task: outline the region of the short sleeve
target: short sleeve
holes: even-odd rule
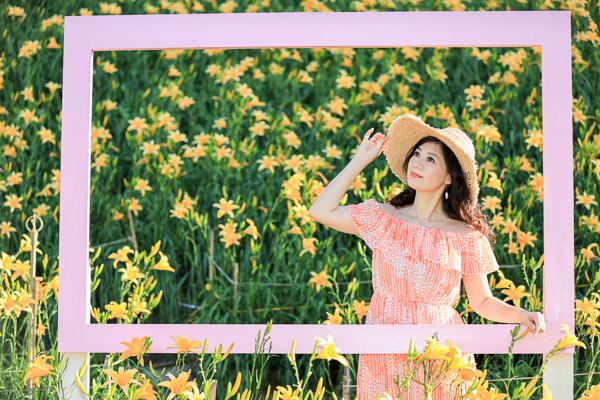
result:
[[[358,231],[360,238],[364,240],[368,247],[374,250],[379,247],[385,228],[385,224],[381,217],[382,210],[380,210],[378,202],[374,199],[370,199],[358,204],[351,204],[347,206],[350,212],[351,219]]]
[[[486,236],[482,234],[476,235],[469,235],[469,240],[467,240],[463,249],[461,257],[461,271],[462,275],[486,275],[498,270],[499,266],[489,241]]]

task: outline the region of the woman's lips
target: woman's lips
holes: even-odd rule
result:
[[[411,172],[411,176],[417,178],[422,178],[422,177],[413,172]]]

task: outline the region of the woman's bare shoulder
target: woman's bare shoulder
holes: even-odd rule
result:
[[[381,210],[392,216],[394,215],[397,208],[391,204],[385,203],[378,203]]]

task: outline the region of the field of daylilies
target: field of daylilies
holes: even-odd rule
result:
[[[479,164],[480,200],[497,235],[494,251],[502,269],[488,276],[491,290],[500,299],[531,311],[543,311],[543,186],[541,104],[541,48],[294,48],[230,50],[226,49],[102,52],[94,53],[91,159],[90,257],[93,323],[265,324],[254,354],[229,354],[235,343],[207,343],[203,337],[172,337],[177,354],[160,354],[150,337],[131,338],[121,353],[90,355],[90,399],[207,399],[212,379],[219,399],[341,399],[342,376],[347,365],[354,386],[359,357],[335,346],[335,338],[318,338],[313,355],[295,354],[295,341],[286,356],[269,354],[269,328],[274,324],[363,324],[371,295],[371,254],[360,238],[326,228],[308,216],[308,209],[326,185],[348,164],[370,126],[383,133],[396,116],[413,112],[435,127],[458,126],[474,139]],[[283,1],[149,0],[119,0],[111,3],[88,0],[0,0],[0,399],[25,399],[32,384],[35,399],[59,399],[83,386],[64,387],[64,360],[57,351],[59,213],[61,170],[61,95],[64,16],[82,15],[361,11],[468,11],[571,10],[572,20],[573,129],[575,188],[575,332],[563,325],[564,337],[549,355],[475,355],[476,365],[468,362],[457,343],[440,343],[434,336],[425,349],[407,348],[413,368],[422,364],[432,377],[452,376],[466,390],[465,399],[551,399],[551,393],[542,391],[541,374],[550,356],[566,347],[575,346],[574,399],[600,399],[599,335],[600,297],[598,182],[600,178],[600,60],[598,27],[600,4],[585,0],[324,0]],[[341,204],[355,204],[371,198],[383,203],[404,190],[404,185],[391,173],[382,154],[357,177]],[[36,290],[30,286],[32,237],[24,222],[34,215],[44,223],[36,244]],[[467,324],[492,324],[472,311],[464,291],[455,307]],[[29,360],[29,321],[36,305],[35,362]],[[513,343],[524,336],[523,329],[512,331]]]

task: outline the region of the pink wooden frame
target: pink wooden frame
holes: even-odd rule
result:
[[[221,342],[225,346],[235,342],[232,353],[253,353],[257,334],[266,325],[116,324],[90,324],[90,276],[88,244],[89,233],[92,84],[94,51],[226,48],[290,48],[343,47],[366,48],[415,47],[542,47],[544,160],[544,217],[545,260],[543,294],[547,331],[533,339],[531,334],[514,346],[514,353],[547,353],[563,335],[559,324],[566,324],[574,331],[574,255],[571,59],[571,13],[566,11],[435,12],[395,12],[261,13],[95,16],[65,16],[64,48],[60,218],[60,290],[58,344],[58,352],[111,353],[123,352],[125,348],[120,342],[147,335],[153,339],[152,351],[156,353],[175,352],[165,347],[173,343],[172,335],[186,335],[195,340],[208,339],[208,353]],[[516,324],[468,325],[305,325],[282,324],[273,326],[270,333],[274,354],[289,353],[293,339],[297,339],[296,353],[312,354],[316,336],[324,338],[330,333],[343,354],[376,353],[406,353],[410,338],[414,338],[420,349],[436,331],[441,342],[448,339],[463,346],[462,350],[470,353],[506,354],[510,341],[510,331]]]

